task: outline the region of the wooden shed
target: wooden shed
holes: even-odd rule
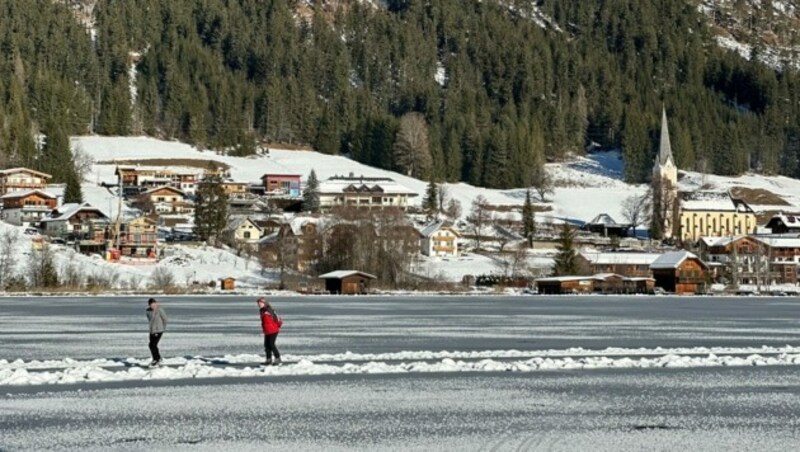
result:
[[[232,277],[228,277],[220,280],[220,286],[221,290],[226,291],[235,290],[235,283],[236,279]]]
[[[594,289],[595,279],[591,276],[561,276],[559,277],[550,277],[537,279],[536,284],[539,294],[564,294],[591,293]]]
[[[709,268],[701,259],[692,253],[685,251],[679,251],[664,254],[651,264],[651,268],[656,286],[661,288],[668,292],[679,294],[688,294],[705,293],[706,285],[710,277],[708,272]]]
[[[353,270],[341,270],[332,272],[319,276],[320,279],[324,279],[326,291],[332,294],[342,294],[346,295],[363,294],[368,293],[370,281],[378,278],[375,275]]]

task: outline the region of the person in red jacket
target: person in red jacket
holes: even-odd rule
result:
[[[262,331],[264,335],[264,345],[266,356],[265,365],[277,365],[281,364],[281,360],[280,353],[275,344],[279,332],[282,325],[282,319],[276,313],[272,306],[263,298],[259,298],[257,301],[259,307],[262,327]],[[274,353],[274,362],[273,360]]]

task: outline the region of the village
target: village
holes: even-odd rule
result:
[[[212,244],[276,272],[276,288],[311,293],[367,293],[378,289],[482,291],[510,288],[530,293],[555,294],[594,293],[621,294],[795,293],[799,290],[797,269],[800,264],[800,213],[757,211],[731,191],[678,191],[678,171],[673,160],[667,118],[664,113],[660,146],[654,166],[652,189],[625,201],[623,222],[602,211],[589,221],[554,217],[527,203],[511,209],[494,206],[479,194],[468,207],[449,197],[445,188],[432,182],[422,194],[383,174],[341,174],[318,181],[315,174],[264,173],[259,180],[233,180],[224,164],[205,167],[130,163],[114,164],[114,180],[98,181],[118,206],[63,202],[63,186],[50,183],[51,175],[23,167],[0,170],[0,219],[30,235],[33,247],[60,246],[119,265],[154,266],[176,245]],[[237,283],[220,267],[218,289],[233,290]],[[465,267],[457,280],[443,278],[436,268]],[[219,194],[220,199],[200,201],[202,190]],[[492,265],[469,265],[476,255]],[[219,214],[209,221],[209,209]],[[205,201],[204,214],[196,207]]]

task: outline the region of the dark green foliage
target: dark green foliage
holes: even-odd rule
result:
[[[425,196],[423,200],[422,208],[428,219],[432,219],[436,217],[439,211],[440,198],[439,194],[439,190],[435,180],[431,179],[426,189]]]
[[[781,72],[745,60],[718,47],[704,17],[686,0],[537,1],[536,5],[558,25],[543,28],[525,15],[534,2],[455,0],[391,0],[385,10],[357,1],[303,2],[239,0],[219,1],[106,0],[95,7],[97,38],[95,42],[63,3],[50,0],[6,0],[0,8],[0,131],[2,163],[33,165],[37,156],[33,135],[55,120],[66,133],[145,134],[184,141],[238,155],[254,153],[258,142],[310,144],[325,153],[342,153],[370,165],[414,171],[396,161],[393,151],[401,117],[415,111],[426,121],[430,157],[418,174],[500,188],[530,185],[532,169],[582,150],[588,143],[623,148],[628,182],[648,179],[658,138],[658,115],[665,104],[671,119],[675,160],[680,167],[733,175],[749,170],[800,176],[800,76],[794,71]],[[433,78],[439,68],[444,69],[445,81]]]
[[[319,182],[314,170],[312,169],[308,177],[305,188],[303,192],[303,210],[307,212],[317,213],[320,209],[319,188]]]
[[[219,174],[213,173],[209,173],[199,185],[196,193],[195,204],[195,222],[194,231],[201,240],[219,242],[228,222],[228,197],[222,186],[222,178]]]
[[[526,197],[522,209],[523,236],[525,237],[529,249],[533,247],[533,240],[536,232],[535,213],[534,207],[532,201],[532,195],[530,189],[526,191]]]
[[[561,228],[558,238],[557,253],[554,258],[554,263],[553,272],[554,276],[562,276],[577,275],[580,270],[574,243],[575,231],[568,223],[564,223]]]

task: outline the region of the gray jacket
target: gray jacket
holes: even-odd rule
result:
[[[146,308],[146,315],[149,322],[149,330],[150,334],[163,333],[166,329],[167,321],[167,317],[163,308],[159,307],[156,311],[151,308]]]

